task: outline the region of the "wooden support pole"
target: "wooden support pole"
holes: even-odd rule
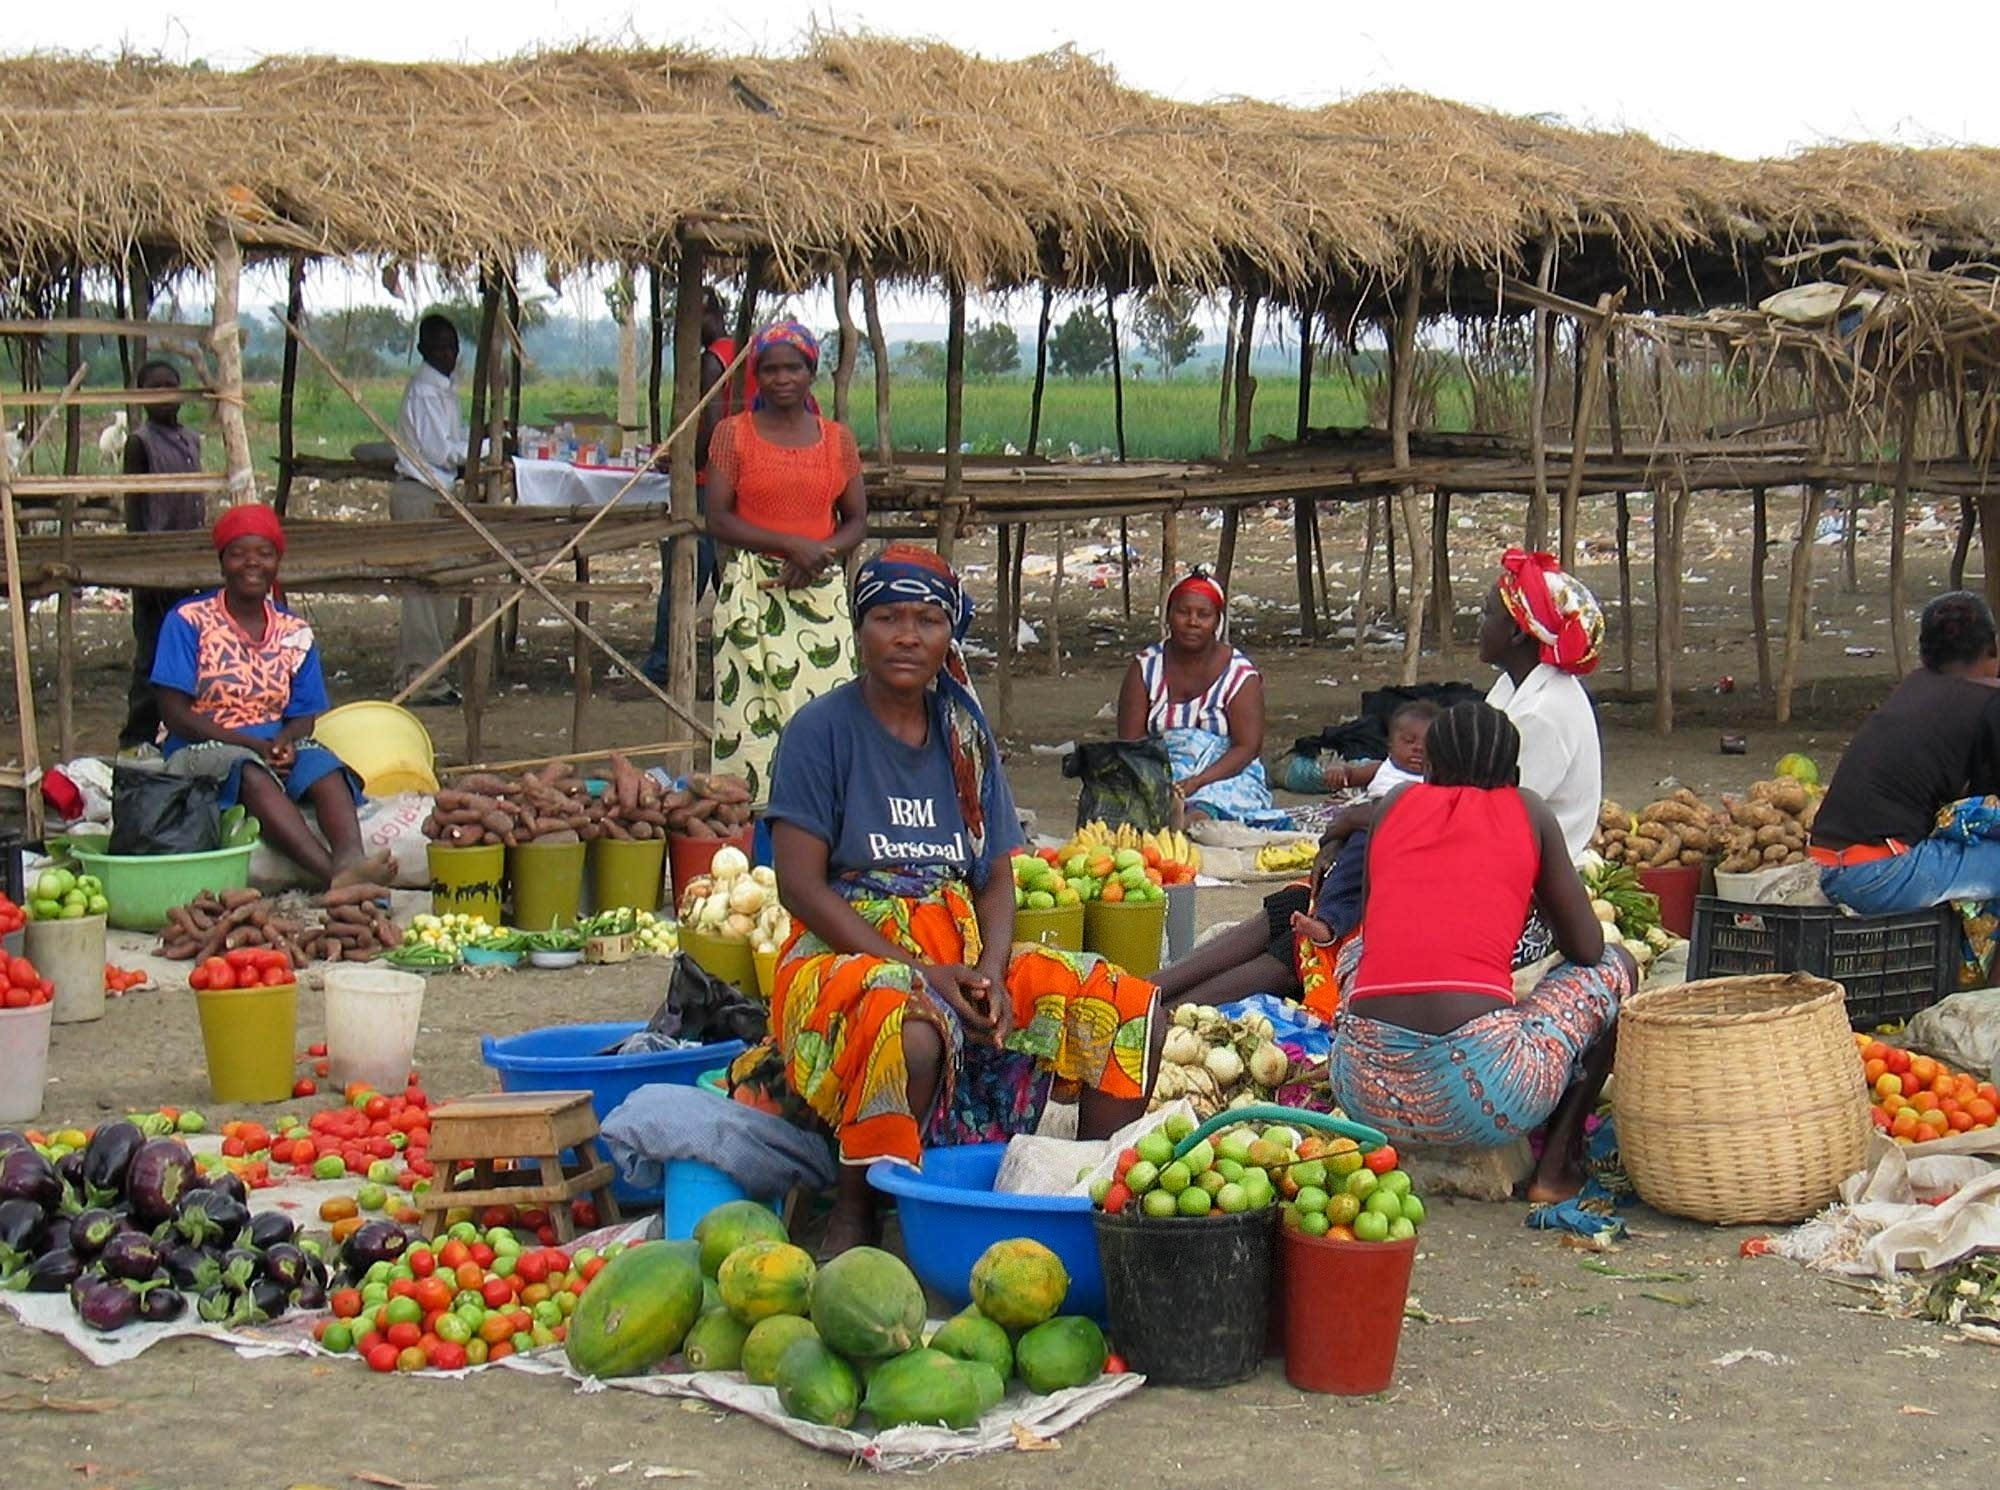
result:
[[[70,477],[80,472],[82,424],[82,409],[73,399],[64,410],[64,441],[63,472]],[[66,290],[66,310],[72,321],[80,321],[83,313],[83,291],[81,271],[73,269],[67,277]],[[77,371],[83,364],[81,339],[73,330],[65,338],[65,380],[73,380]]]
[[[649,330],[648,377],[649,442],[657,447],[661,442],[664,428],[662,402],[665,331],[664,322],[664,299],[661,264],[656,260],[648,265]]]
[[[1892,651],[1897,677],[1905,676],[1909,662],[1909,649],[1906,583],[1906,533],[1908,522],[1908,504],[1915,454],[1920,396],[1913,391],[1905,393],[1901,401],[1898,457],[1891,504],[1889,574],[1889,611]]]
[[[1308,642],[1318,639],[1319,629],[1313,570],[1313,542],[1317,511],[1316,494],[1302,493],[1293,497],[1292,506],[1295,580],[1302,637]]]
[[[1368,618],[1371,573],[1377,541],[1381,506],[1371,497],[1365,504],[1366,512],[1363,553],[1358,575],[1353,610],[1354,633],[1353,647],[1357,666],[1362,657]]]
[[[1773,682],[1766,593],[1766,566],[1768,543],[1768,492],[1761,486],[1752,490],[1753,526],[1749,588],[1758,673],[1759,697],[1765,700],[1771,699]]]
[[[1635,649],[1630,537],[1631,527],[1630,494],[1622,489],[1616,494],[1617,526],[1617,563],[1619,586],[1621,673],[1625,689],[1630,693],[1636,686],[1634,654]]]
[[[1978,515],[1976,499],[1969,495],[1960,495],[1960,519],[1949,570],[1949,585],[1953,591],[1964,588],[1964,572]],[[1972,459],[1972,445],[1970,400],[1961,389],[1954,413],[1953,423],[1958,460],[1970,466]]]
[[[0,542],[4,547],[11,668],[14,682],[24,819],[28,837],[39,841],[42,835],[41,763],[28,624],[28,605],[23,598],[17,515],[12,492],[16,472],[8,448],[0,441]],[[0,430],[11,428],[4,402],[0,400]]]
[[[61,761],[73,760],[76,746],[74,707],[76,652],[75,617],[75,585],[65,578],[57,594],[57,747]],[[78,501],[74,493],[65,493],[59,500],[59,557],[66,574],[72,572]],[[65,475],[74,476],[79,473],[81,452],[81,409],[73,403],[64,410],[65,436],[63,467]],[[81,339],[73,333],[65,338],[66,380],[74,388],[85,373]],[[67,314],[75,320],[83,316],[83,290],[81,270],[72,269],[67,284]],[[11,604],[24,605],[17,592],[10,591]]]
[[[1849,485],[1847,490],[1842,540],[1842,587],[1845,594],[1859,592],[1857,555],[1859,510],[1861,489],[1858,483]]]
[[[509,348],[506,415],[503,430],[504,440],[493,456],[504,470],[511,472],[511,464],[507,458],[510,449],[518,449],[524,375],[521,336],[521,303],[517,286],[510,273],[505,286],[505,309]],[[639,427],[636,412],[631,433],[636,433]],[[516,650],[515,642],[510,641],[509,652]],[[513,624],[519,626],[517,616]]]
[[[1121,465],[1127,460],[1124,413],[1124,395],[1122,365],[1122,351],[1117,320],[1115,289],[1106,288],[1107,324],[1110,336],[1114,402],[1114,431],[1116,458]]]
[[[1392,621],[1400,620],[1402,612],[1398,584],[1399,583],[1396,534],[1397,530],[1395,500],[1393,495],[1385,493],[1381,498],[1384,547],[1384,576],[1386,584],[1386,613]]]
[[[1799,531],[1792,550],[1784,655],[1774,715],[1775,723],[1789,723],[1799,660],[1806,636],[1810,594],[1810,580],[1814,533],[1818,511],[1820,491],[1818,484],[1808,483],[1803,490],[1799,515]]]
[[[1309,436],[1313,376],[1316,346],[1314,313],[1310,307],[1301,308],[1299,316],[1300,352],[1295,440],[1303,444]]]
[[[1235,345],[1234,400],[1234,421],[1230,459],[1233,466],[1240,468],[1247,465],[1252,447],[1253,406],[1257,383],[1251,371],[1254,352],[1254,330],[1261,297],[1257,290],[1246,290],[1242,298],[1241,321]]]
[[[889,351],[880,315],[878,288],[873,271],[864,265],[860,275],[865,323],[870,345],[875,387],[876,456],[887,472],[894,472],[895,460],[891,415],[891,374]]]
[[[834,421],[844,425],[850,424],[852,382],[858,356],[859,334],[853,315],[852,300],[854,276],[849,261],[843,258],[835,265],[833,277],[833,297],[837,328],[837,361],[834,380]]]
[[[1035,369],[1031,397],[1030,420],[1025,453],[1032,459],[1039,454],[1054,290],[1052,282],[1043,280],[1037,332]]]
[[[1598,317],[1579,329],[1577,394],[1571,433],[1571,459],[1559,511],[1559,560],[1566,569],[1575,562],[1578,534],[1578,511],[1595,408],[1606,365],[1605,353],[1612,317],[1622,299],[1622,290],[1618,295],[1603,294],[1597,298]]]
[[[998,609],[996,647],[996,727],[1004,737],[1010,727],[1014,685],[1014,662],[1018,630],[1011,579],[1014,530],[1010,524],[997,524],[997,551]]]
[[[1391,428],[1392,458],[1399,469],[1411,466],[1412,394],[1424,272],[1421,259],[1413,256],[1396,324],[1392,349]],[[1415,485],[1405,484],[1400,490],[1398,499],[1410,555],[1411,596],[1406,615],[1402,684],[1408,687],[1418,681],[1424,622],[1431,584],[1431,552],[1422,529],[1421,510]]]
[[[2000,492],[1984,492],[1977,500],[1981,540],[1983,571],[1983,593],[1990,608],[2000,607]]]
[[[1525,527],[1525,546],[1531,551],[1541,551],[1547,542],[1548,498],[1546,432],[1546,408],[1550,379],[1550,313],[1543,301],[1536,301],[1532,314],[1532,371],[1529,417],[1529,430],[1533,483]],[[1552,286],[1556,260],[1556,240],[1552,234],[1543,241],[1537,283],[1546,295]]]
[[[734,333],[735,344],[739,349],[748,345],[757,325],[757,303],[761,292],[768,259],[768,252],[760,248],[751,250],[746,260],[742,288],[737,309]],[[747,399],[742,395],[747,383],[747,373],[739,373],[737,380],[737,396],[731,405],[736,408],[747,408]]]
[[[1675,647],[1673,618],[1678,572],[1678,556],[1675,549],[1676,499],[1673,488],[1663,479],[1652,491],[1652,510],[1655,623],[1654,640],[1656,687],[1654,710],[1654,730],[1663,735],[1672,733],[1674,718]]]
[[[247,431],[242,370],[242,337],[238,320],[242,258],[240,245],[226,224],[217,223],[212,231],[214,289],[213,322],[209,337],[216,361],[216,417],[223,439],[230,503],[256,500],[258,496]]]
[[[1164,630],[1167,598],[1178,577],[1180,512],[1178,508],[1168,508],[1161,515],[1161,569],[1155,610],[1160,624]]]
[[[1611,447],[1614,458],[1622,459],[1625,451],[1620,399],[1620,355],[1615,327],[1607,328],[1604,353],[1607,414]]]
[[[586,631],[580,624],[572,628],[573,654],[573,705],[570,732],[570,745],[573,753],[585,750],[584,737],[593,691],[592,665],[593,653]],[[586,595],[589,581],[589,558],[578,553],[573,560],[576,582]],[[575,607],[580,622],[588,623],[590,606],[587,600],[579,599]]]
[[[512,344],[504,284],[510,274],[494,269],[489,289],[494,315],[483,365],[485,429],[473,428],[472,438],[476,444],[484,435],[484,450],[479,460],[478,502],[492,502],[495,497],[495,479],[502,468],[506,423],[507,364]],[[471,649],[461,688],[466,756],[476,759],[483,753],[483,713],[494,664],[494,648],[491,630],[486,630]],[[475,624],[492,608],[492,600],[474,599],[469,620]]]
[[[675,307],[673,422],[679,431],[670,452],[670,499],[673,516],[696,521],[697,429],[683,417],[694,410],[701,396],[703,288],[703,250],[697,245],[683,239],[677,269]],[[688,534],[671,540],[664,582],[670,590],[667,694],[675,700],[692,701],[696,684],[696,540]],[[680,772],[693,764],[692,752],[672,757],[668,768]]]
[[[278,412],[278,454],[279,472],[273,507],[280,516],[286,515],[295,475],[296,452],[295,424],[298,360],[298,347],[288,328],[285,332],[282,354]],[[288,262],[286,321],[291,324],[301,324],[304,318],[303,296],[306,261],[305,254],[294,252]]]
[[[1066,526],[1059,521],[1055,527],[1055,558],[1050,615],[1049,639],[1052,676],[1059,679],[1062,675],[1061,613],[1065,573]]]
[[[1449,666],[1453,645],[1454,605],[1451,587],[1449,545],[1451,492],[1440,487],[1433,495],[1431,523],[1430,572],[1432,596],[1432,615],[1440,664]]]
[[[620,264],[617,270],[609,295],[616,317],[618,337],[618,364],[616,417],[622,436],[633,437],[640,428],[640,396],[637,285],[635,272],[629,264]]]
[[[949,563],[953,555],[963,514],[963,474],[964,380],[966,331],[966,291],[963,282],[953,277],[948,286],[949,317],[947,330],[944,432],[944,475],[938,515],[937,552]]]
[[[1237,328],[1242,292],[1232,287],[1225,323],[1225,344],[1221,367],[1217,415],[1216,459],[1227,462],[1231,456],[1231,407],[1236,356]]]
[[[476,341],[474,369],[471,381],[471,411],[468,423],[468,448],[464,467],[463,492],[466,502],[476,504],[483,500],[485,476],[481,447],[486,433],[486,403],[496,328],[501,306],[497,270],[489,268],[480,271],[481,309]],[[467,604],[461,603],[461,616],[465,614]]]

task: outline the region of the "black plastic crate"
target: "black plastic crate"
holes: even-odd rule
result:
[[[1844,986],[1851,1025],[1861,1030],[1905,1020],[1958,988],[1961,922],[1951,906],[1877,916],[1853,916],[1835,908],[1755,904],[1698,896],[1689,961],[1690,979],[1799,971],[1836,981]]]

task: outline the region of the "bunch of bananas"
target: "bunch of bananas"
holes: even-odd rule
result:
[[[1285,843],[1268,843],[1258,850],[1255,859],[1256,868],[1261,872],[1274,873],[1286,873],[1307,870],[1314,863],[1318,850],[1318,842],[1308,837]]]
[[[1079,826],[1064,853],[1080,850],[1086,853],[1101,849],[1111,853],[1129,849],[1145,854],[1149,849],[1159,864],[1180,864],[1197,871],[1201,864],[1201,849],[1185,833],[1174,829],[1140,831],[1128,822],[1113,828],[1101,819]]]

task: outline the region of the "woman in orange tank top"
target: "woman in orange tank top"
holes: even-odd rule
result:
[[[855,666],[844,563],[866,534],[866,499],[858,451],[850,430],[821,416],[809,393],[818,362],[818,344],[806,327],[788,319],[765,327],[753,340],[748,360],[759,389],[750,409],[719,422],[709,442],[706,487],[708,529],[717,544],[734,550],[725,565],[713,621],[716,647],[713,770],[744,776],[759,807],[768,800],[770,766],[780,731],[802,705],[855,677]]]
[[[1520,738],[1509,718],[1487,704],[1468,701],[1435,719],[1426,740],[1426,781],[1392,791],[1379,811],[1369,845],[1361,929],[1339,953],[1338,985],[1348,991],[1328,1061],[1335,1099],[1350,1116],[1384,1130],[1395,1142],[1440,1147],[1505,1145],[1547,1124],[1545,1148],[1527,1190],[1533,1202],[1575,1195],[1582,1183],[1583,1118],[1593,1109],[1612,1064],[1617,1008],[1636,986],[1636,966],[1622,947],[1607,947],[1554,815],[1539,797],[1518,788]],[[1511,955],[1530,899],[1546,921],[1565,960],[1517,998],[1511,982]]]

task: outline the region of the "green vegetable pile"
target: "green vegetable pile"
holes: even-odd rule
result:
[[[580,929],[569,928],[530,933],[523,937],[522,946],[526,952],[563,952],[582,951],[586,937]]]
[[[384,961],[394,967],[420,972],[439,971],[453,968],[459,959],[455,953],[442,947],[418,942],[407,941],[384,954]]]
[[[638,913],[633,907],[621,907],[600,912],[584,921],[579,929],[585,937],[600,937],[635,934],[640,928]]]
[[[1629,865],[1613,865],[1593,855],[1585,864],[1581,872],[1585,888],[1591,899],[1609,903],[1617,913],[1615,923],[1621,938],[1643,941],[1660,923],[1659,898],[1642,887],[1637,871]]]

